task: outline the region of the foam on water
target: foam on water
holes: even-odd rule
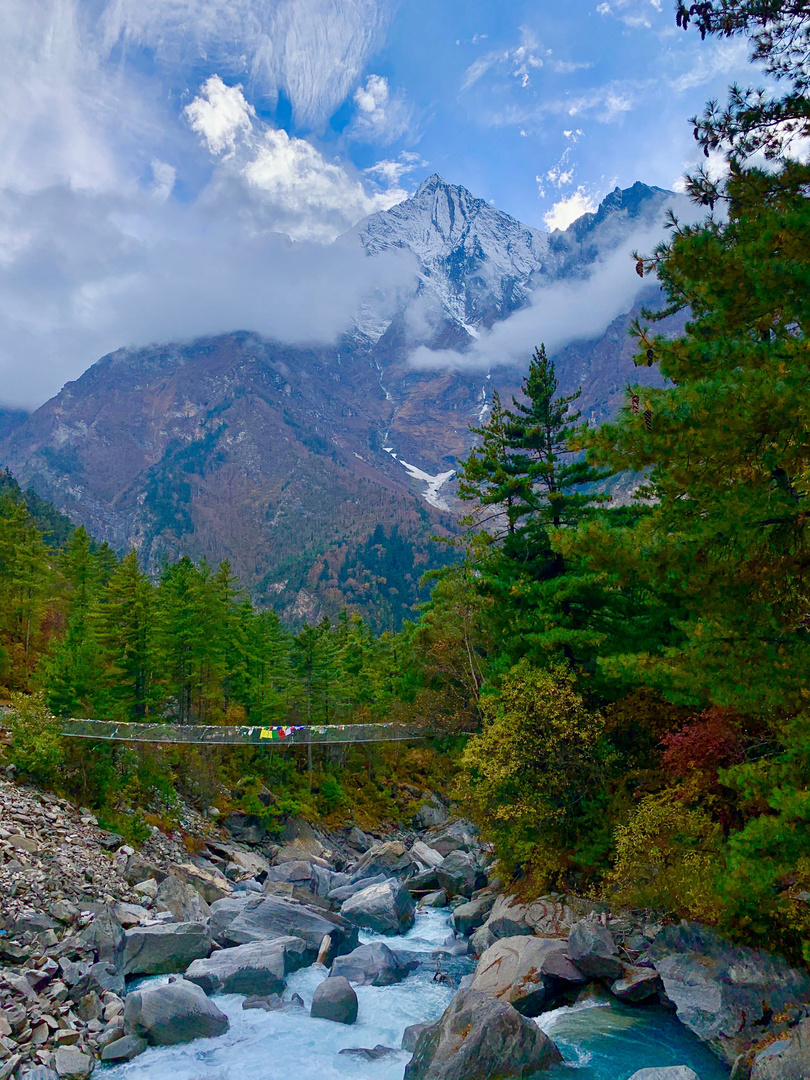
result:
[[[320,964],[294,973],[288,979],[287,997],[296,992],[304,999],[307,1009],[266,1013],[260,1010],[242,1010],[242,996],[222,995],[214,999],[231,1021],[230,1030],[223,1036],[176,1047],[152,1048],[130,1063],[102,1069],[97,1075],[107,1080],[373,1080],[401,1080],[409,1055],[399,1050],[404,1029],[411,1024],[438,1019],[454,994],[452,986],[433,981],[431,956],[443,947],[450,933],[449,912],[432,910],[418,913],[415,927],[406,935],[392,938],[363,933],[361,942],[383,940],[391,947],[424,954],[425,963],[400,984],[388,987],[356,987],[359,1004],[358,1021],[352,1027],[310,1018],[308,1010],[315,989],[328,973]],[[591,997],[571,1006],[550,1010],[535,1021],[559,1046],[565,1063],[538,1075],[538,1080],[625,1080],[640,1068],[668,1065],[689,1065],[702,1080],[726,1080],[729,1071],[669,1013],[659,1007],[621,1006],[604,997]],[[373,1062],[338,1053],[345,1048],[380,1045],[397,1048],[397,1053]],[[453,957],[442,961],[442,969],[456,977],[473,968],[467,957]]]

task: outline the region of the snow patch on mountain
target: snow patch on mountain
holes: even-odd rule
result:
[[[426,484],[426,490],[421,493],[427,503],[437,509],[449,511],[449,507],[446,501],[439,493],[440,489],[455,475],[455,470],[450,470],[446,472],[432,475],[405,461],[396,454],[393,447],[383,446],[383,450],[400,463],[407,471],[411,477]]]

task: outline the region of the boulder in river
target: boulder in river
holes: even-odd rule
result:
[[[560,950],[559,940],[520,936],[497,940],[480,958],[471,984],[471,988],[491,995],[513,1006],[523,1015],[536,1016],[546,1008],[555,995],[555,983],[541,971],[545,960],[550,953]]]
[[[300,938],[289,937],[268,941],[254,941],[237,947],[220,950],[207,958],[194,961],[186,970],[185,979],[199,986],[208,994],[223,993],[254,995],[281,994],[285,987],[285,974],[302,966],[308,953],[306,943]]]
[[[432,908],[443,908],[447,906],[447,896],[445,890],[437,890],[424,894],[419,900],[417,906],[419,909]]]
[[[358,1001],[356,993],[347,979],[341,976],[330,976],[316,988],[313,998],[310,1015],[315,1018],[321,1018],[340,1023],[347,1024],[355,1023],[358,1013]]]
[[[415,906],[409,891],[396,880],[391,879],[380,884],[368,887],[351,897],[342,904],[340,914],[351,923],[379,933],[403,934],[413,926],[415,918]]]
[[[639,1070],[632,1075],[628,1080],[699,1080],[697,1074],[690,1068],[686,1066],[671,1066],[667,1067],[659,1067],[647,1068]]]
[[[237,945],[256,940],[268,940],[292,936],[301,938],[306,942],[313,962],[317,956],[325,935],[331,939],[331,955],[339,955],[353,951],[358,945],[358,929],[340,916],[327,911],[314,911],[302,905],[272,896],[247,900],[241,911],[218,936],[217,940],[226,945]]]
[[[497,898],[492,894],[485,894],[456,907],[453,913],[453,922],[455,931],[467,937],[484,924]]]
[[[326,895],[328,900],[339,903],[341,903],[357,893],[370,886],[382,883],[388,879],[385,874],[381,874],[368,878],[364,878],[346,885],[338,886],[330,890]]]
[[[622,974],[622,965],[619,959],[617,945],[609,929],[600,923],[590,919],[583,919],[574,925],[569,935],[568,946],[568,955],[577,968],[590,977],[599,978],[619,979]]]
[[[615,997],[622,1001],[629,1003],[636,1003],[654,997],[662,988],[661,978],[654,969],[641,967],[626,967],[621,978],[614,981],[610,988]]]
[[[413,865],[407,848],[401,841],[388,841],[376,845],[367,851],[352,868],[352,880],[358,880],[364,877],[375,876],[382,873],[388,876],[401,876],[410,871]]]
[[[418,1037],[412,1059],[406,1067],[404,1080],[484,1080],[528,1077],[562,1060],[559,1051],[538,1026],[520,1015],[512,1006],[473,989],[464,989],[456,995],[438,1022],[424,1030]]]
[[[115,1062],[124,1062],[132,1060],[146,1050],[148,1045],[145,1040],[135,1035],[127,1035],[105,1046],[102,1051],[101,1060],[106,1063]]]
[[[124,968],[126,975],[145,975],[168,974],[184,970],[194,960],[208,956],[211,950],[211,940],[208,930],[203,924],[195,922],[184,922],[135,927],[125,932]]]
[[[576,920],[574,913],[564,904],[546,897],[542,897],[530,903],[520,903],[514,897],[501,895],[497,898],[485,925],[494,938],[509,937],[524,934],[545,937],[567,937]]]
[[[418,962],[402,958],[384,943],[377,942],[360,946],[351,953],[337,958],[332,964],[331,976],[343,976],[356,985],[388,986],[400,982],[413,970],[418,966]]]
[[[183,979],[165,984],[131,991],[126,998],[124,1014],[125,1025],[129,1033],[144,1038],[151,1046],[172,1045],[189,1042],[198,1038],[220,1036],[230,1028],[228,1018],[206,995],[201,988]]]
[[[732,944],[709,928],[691,922],[664,927],[646,953],[661,977],[667,999],[674,1005],[679,1019],[730,1064],[742,1053],[761,1041],[765,1028],[771,1017],[794,1007],[800,1007],[810,1000],[810,978],[806,972],[791,968],[778,956]]]

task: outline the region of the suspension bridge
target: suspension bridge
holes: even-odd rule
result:
[[[339,744],[421,740],[435,735],[470,733],[450,726],[443,730],[434,725],[401,722],[315,725],[237,726],[148,722],[130,723],[84,719],[68,719],[59,722],[60,733],[67,738],[132,743],[214,745],[253,745],[270,749],[294,745]]]

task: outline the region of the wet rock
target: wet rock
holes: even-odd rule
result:
[[[184,980],[178,980],[168,984],[131,991],[127,996],[124,1015],[128,1032],[144,1039],[151,1045],[174,1045],[191,1041],[196,1038],[220,1036],[228,1030],[229,1023],[227,1018],[198,986]]]
[[[313,998],[310,1015],[315,1018],[320,1018],[344,1024],[352,1024],[356,1021],[358,1012],[358,1003],[357,996],[347,978],[330,976],[316,988]]]
[[[250,995],[245,998],[242,1004],[243,1010],[258,1009],[266,1012],[275,1011],[282,1009],[284,1002],[279,994],[270,994],[265,996],[259,995]]]
[[[470,898],[475,890],[486,884],[486,878],[478,868],[472,855],[461,850],[456,850],[447,855],[435,869],[436,877],[440,888],[444,889],[449,898],[460,896]]]
[[[559,950],[559,942],[555,939],[546,939],[522,936],[497,940],[480,958],[471,984],[471,988],[491,995],[513,1006],[525,1016],[537,1016],[555,996],[554,984],[542,971],[543,963],[550,953]]]
[[[417,962],[401,958],[398,954],[383,943],[378,942],[361,946],[344,956],[337,958],[332,965],[331,977],[343,976],[356,985],[386,986],[395,984],[401,981],[418,966]]]
[[[330,938],[332,955],[343,955],[358,946],[358,928],[332,912],[315,912],[303,906],[275,897],[247,899],[241,911],[226,928],[218,934],[217,940],[229,945],[238,945],[257,940],[271,940],[282,937],[300,937],[306,942],[313,961],[317,956],[325,935]]]
[[[437,1024],[430,1026],[419,1035],[412,1059],[406,1067],[404,1080],[488,1080],[492,1077],[504,1078],[527,1077],[562,1060],[557,1048],[536,1025],[522,1016],[511,1006],[489,995],[467,988],[457,994]]]
[[[558,940],[557,949],[550,951],[543,961],[541,970],[544,975],[563,983],[574,984],[581,984],[589,982],[588,977],[579,970],[571,961],[566,950],[566,945]]]
[[[379,933],[404,933],[413,926],[415,917],[415,906],[409,891],[396,881],[390,880],[380,884],[368,887],[346,900],[341,906],[341,915],[351,923]]]
[[[305,942],[299,938],[281,938],[273,941],[256,941],[216,952],[206,959],[195,960],[186,970],[185,978],[199,986],[208,994],[223,993],[258,995],[281,994],[285,987],[285,975],[301,967],[306,959],[307,949]]]
[[[742,1053],[761,1041],[764,1029],[771,1017],[810,1000],[810,978],[805,972],[790,968],[781,958],[760,951],[733,945],[711,929],[690,923],[665,927],[656,937],[646,954],[662,978],[665,994],[675,1008],[679,1019],[730,1064]]]
[[[484,895],[456,907],[453,913],[453,924],[456,931],[467,937],[484,924],[497,898],[493,895]]]
[[[618,949],[613,937],[608,928],[597,922],[590,919],[584,919],[577,923],[571,930],[568,941],[568,954],[572,962],[585,974],[595,978],[608,978],[614,980],[622,977],[622,965],[618,957]]]
[[[401,1042],[401,1049],[406,1051],[412,1054],[414,1052],[418,1039],[422,1032],[434,1026],[434,1024],[429,1022],[424,1022],[411,1025],[405,1028]]]
[[[417,907],[421,909],[426,908],[444,908],[447,904],[447,894],[443,889],[424,894],[418,901]]]
[[[211,910],[208,904],[194,887],[175,874],[169,874],[158,888],[155,899],[157,911],[169,911],[177,922],[195,922],[206,923],[210,917]]]
[[[106,1063],[115,1062],[124,1062],[132,1060],[146,1050],[148,1045],[145,1040],[135,1035],[128,1035],[105,1046],[101,1054],[101,1060]]]
[[[340,1050],[339,1054],[353,1057],[364,1060],[375,1061],[393,1054],[397,1053],[397,1049],[379,1044],[372,1048],[345,1048]]]
[[[612,994],[620,1000],[630,1003],[636,1003],[654,997],[662,988],[662,983],[659,975],[654,969],[639,967],[626,967],[621,978],[613,982],[610,987]]]
[[[193,960],[208,956],[211,950],[210,934],[204,925],[194,922],[184,922],[132,928],[125,933],[124,970],[127,975],[144,975],[167,974],[185,970]]]

